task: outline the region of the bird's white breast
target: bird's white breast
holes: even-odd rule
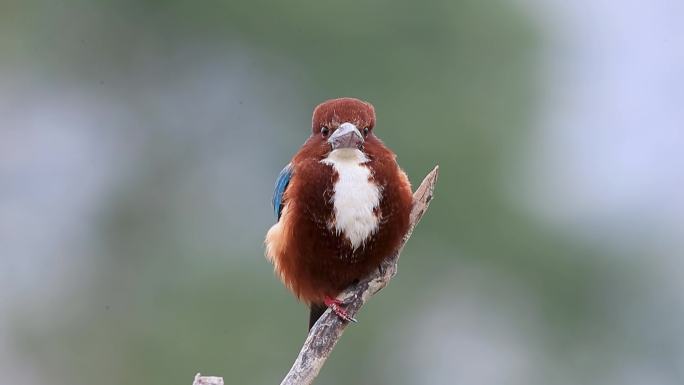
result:
[[[363,164],[369,161],[364,153],[356,149],[338,149],[333,151],[321,162],[332,166],[338,174],[338,178],[334,186],[333,202],[335,214],[335,219],[331,226],[336,231],[345,235],[355,249],[362,245],[366,240],[378,230],[379,221],[374,212],[379,203],[381,194],[380,188],[370,180],[370,169]]]

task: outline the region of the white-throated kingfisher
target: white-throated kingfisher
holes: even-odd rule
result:
[[[380,266],[381,262],[395,253],[409,227],[409,215],[412,204],[412,192],[408,178],[396,162],[396,155],[374,134],[375,112],[371,104],[352,98],[341,98],[326,101],[316,107],[313,114],[311,135],[278,176],[272,202],[278,221],[266,234],[266,255],[273,264],[276,272],[287,288],[310,306],[309,329],[329,306],[343,320],[353,320],[336,296],[352,283],[364,277]]]

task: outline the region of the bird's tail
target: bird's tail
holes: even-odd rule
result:
[[[311,329],[316,322],[323,314],[327,309],[327,308],[328,307],[323,304],[311,304],[310,307],[309,328],[309,330]]]

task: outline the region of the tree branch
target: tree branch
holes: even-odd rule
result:
[[[222,377],[207,376],[203,376],[199,373],[197,373],[194,378],[193,385],[224,385],[224,382]]]
[[[403,238],[401,245],[397,253],[383,262],[378,270],[356,284],[351,286],[337,297],[345,303],[345,307],[350,316],[355,316],[361,308],[370,298],[387,285],[396,274],[398,260],[403,247],[410,237],[414,229],[426,211],[432,198],[438,175],[439,169],[437,165],[424,179],[413,195],[413,206],[410,215],[410,228]],[[338,316],[328,309],[319,319],[310,331],[298,356],[289,372],[282,381],[280,385],[308,385],[313,382],[347,326],[347,322],[342,321]],[[203,377],[198,373],[195,378],[194,385],[223,384],[223,379],[219,377]]]

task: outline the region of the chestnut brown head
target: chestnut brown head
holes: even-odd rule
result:
[[[370,135],[375,124],[375,114],[373,106],[369,103],[353,98],[339,98],[326,101],[318,105],[314,110],[312,121],[312,137],[316,136],[330,144],[332,150],[340,148],[361,148],[367,136]]]

